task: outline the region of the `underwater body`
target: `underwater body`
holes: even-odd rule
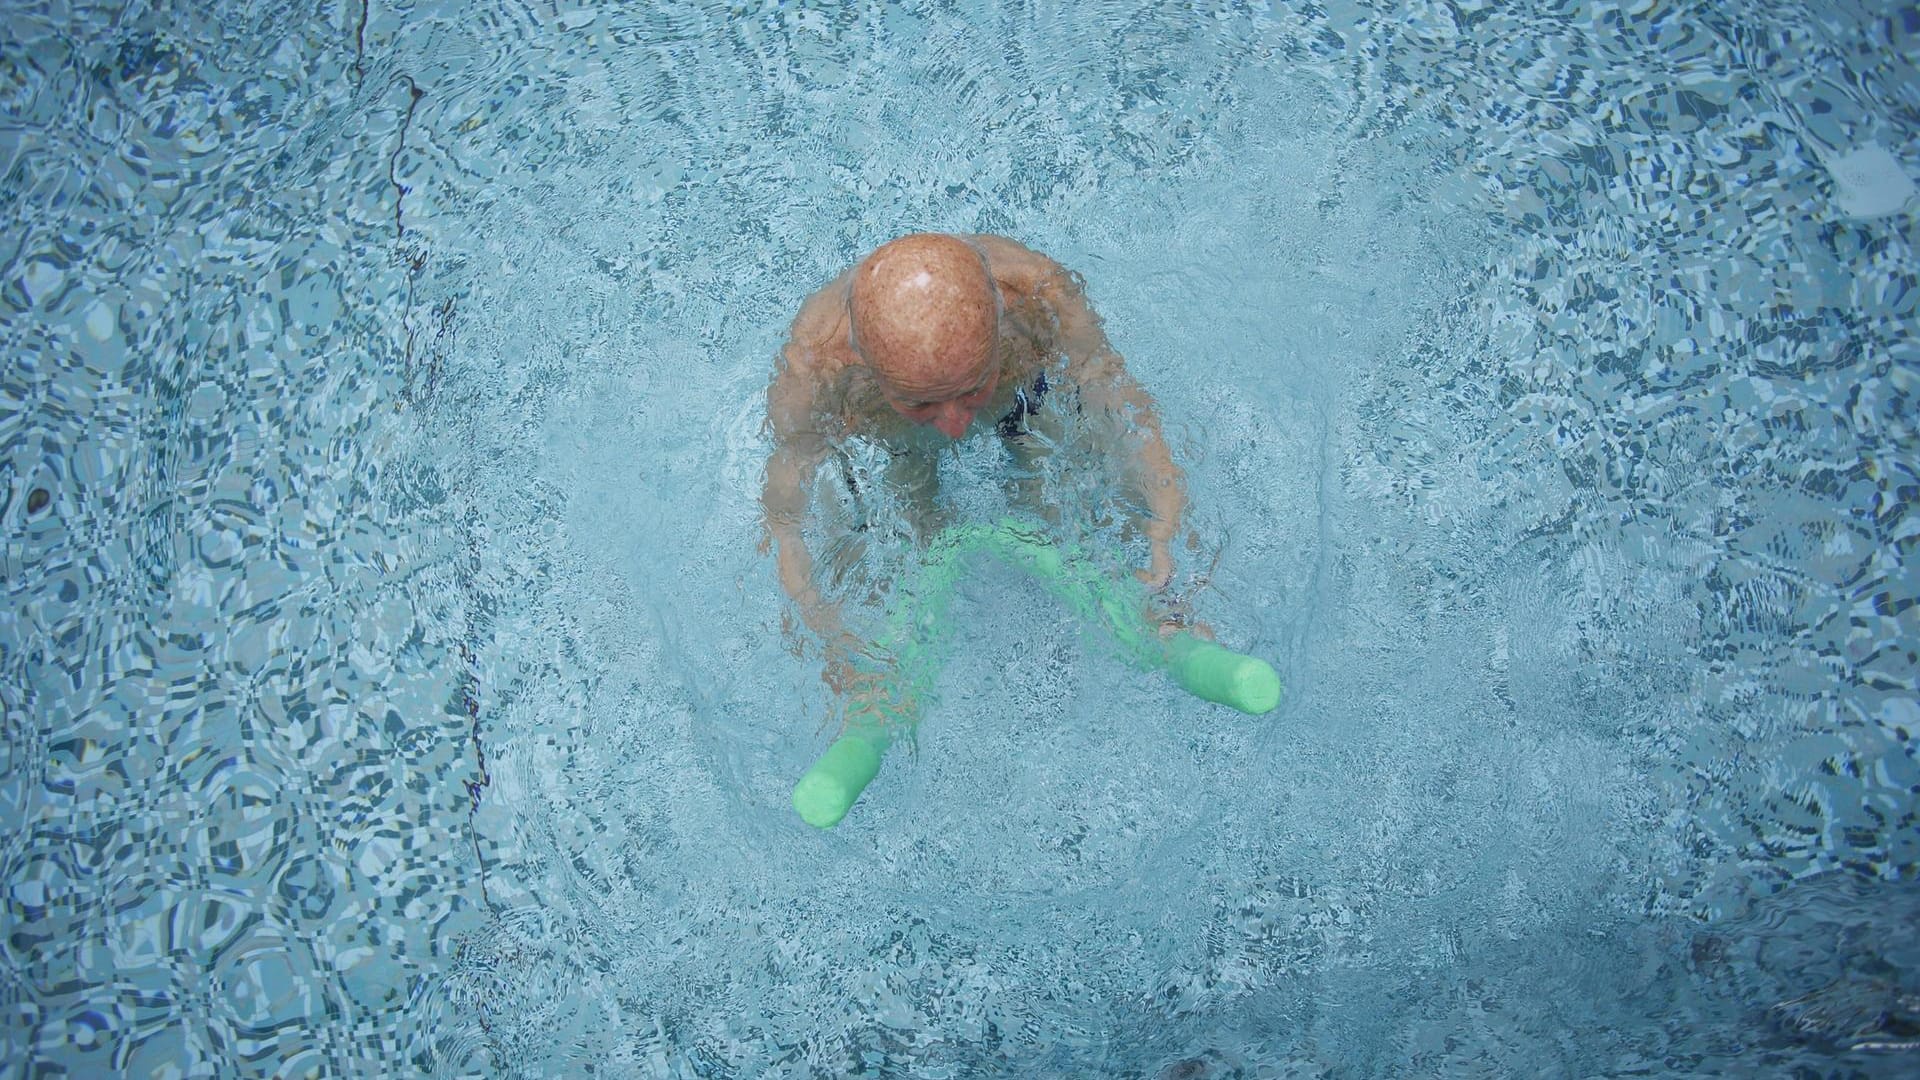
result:
[[[0,48],[5,247],[0,273],[0,793],[5,1071],[78,1075],[873,1076],[1909,1075],[1920,1066],[1920,767],[1916,273],[1920,18],[1886,4],[1078,4],[345,3],[9,3]],[[798,303],[878,243],[914,228],[1011,236],[1075,269],[1133,376],[1153,394],[1190,496],[1173,589],[1229,648],[1270,662],[1286,690],[1268,713],[1211,704],[1118,653],[1036,575],[981,557],[955,578],[930,706],[832,830],[801,820],[792,789],[839,734],[840,709],[760,547],[767,380]],[[955,518],[985,524],[1007,515],[1002,440],[981,423],[937,461]],[[1071,540],[1120,572],[1137,563],[1137,536],[1095,507]],[[926,551],[879,538],[843,554],[873,579],[910,578]],[[828,526],[893,509],[830,491],[816,508]],[[836,464],[848,483],[881,473],[880,449],[850,443]],[[1098,473],[1064,450],[1052,491]],[[865,598],[866,626],[884,627],[893,592]]]

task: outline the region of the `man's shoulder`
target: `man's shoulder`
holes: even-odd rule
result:
[[[1028,295],[1044,290],[1065,272],[1065,268],[1051,257],[1010,238],[989,234],[980,234],[968,238],[985,256],[990,270],[1002,289]]]
[[[802,304],[792,323],[784,354],[788,368],[811,379],[831,379],[855,359],[851,349],[849,317],[847,312],[846,297],[851,272],[840,276],[808,297]]]
[[[989,257],[1002,256],[1017,258],[1045,257],[1044,255],[1017,240],[997,234],[971,234],[965,239],[987,253]]]
[[[993,234],[976,234],[966,238],[986,256],[989,266],[996,272],[1022,270],[1055,266],[1055,262],[1050,257],[1014,239]]]

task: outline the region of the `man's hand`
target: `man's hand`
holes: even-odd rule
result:
[[[1164,640],[1182,631],[1209,641],[1214,640],[1214,634],[1209,625],[1194,618],[1190,597],[1161,593],[1155,595],[1145,606],[1143,613],[1147,619],[1157,627],[1158,636]]]
[[[837,696],[844,696],[854,689],[872,684],[875,676],[863,670],[854,661],[860,648],[859,643],[850,635],[841,630],[837,635],[829,639],[823,650],[822,679]]]
[[[870,660],[866,665],[856,664],[852,652],[840,647],[830,647],[822,677],[842,703],[841,732],[854,731],[891,733],[915,707],[911,700],[903,700],[899,697],[900,687],[894,682],[895,672],[875,668]]]
[[[1150,593],[1158,594],[1168,588],[1174,574],[1174,566],[1170,551],[1170,543],[1166,538],[1156,537],[1151,540],[1150,567],[1134,571],[1136,578],[1146,585]]]

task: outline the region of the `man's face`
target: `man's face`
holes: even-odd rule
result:
[[[998,364],[988,363],[980,374],[956,393],[947,394],[951,387],[936,387],[929,390],[908,391],[888,385],[883,378],[883,395],[894,410],[914,423],[932,426],[950,439],[959,439],[970,425],[976,412],[987,404],[997,386]]]

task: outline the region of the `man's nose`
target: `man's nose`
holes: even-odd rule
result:
[[[948,401],[943,406],[933,421],[936,429],[949,438],[958,439],[964,434],[975,412]]]

